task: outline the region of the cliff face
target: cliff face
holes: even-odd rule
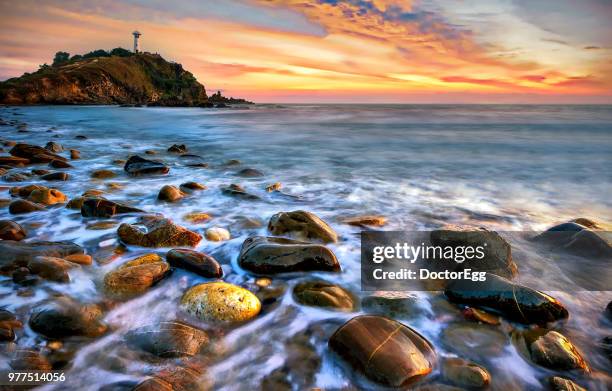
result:
[[[30,104],[145,104],[165,106],[195,106],[206,104],[207,98],[205,89],[190,72],[184,70],[180,64],[172,63],[155,54],[141,53],[127,57],[98,57],[75,61],[59,66],[45,66],[36,72],[7,80],[0,83],[0,103],[13,105]]]

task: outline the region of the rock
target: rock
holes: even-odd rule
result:
[[[77,197],[70,200],[69,201],[66,206],[67,209],[80,210],[84,202],[89,197]]]
[[[47,187],[39,185],[26,185],[28,186],[15,187],[11,187],[9,191],[10,191],[10,194],[14,196],[18,196],[22,198],[26,198],[35,190],[43,190],[48,189]]]
[[[444,327],[442,331],[442,344],[449,350],[463,357],[466,357],[478,361],[485,360],[489,360],[493,357],[499,357],[504,351],[508,344],[508,340],[507,335],[498,328],[484,324],[460,322],[462,323],[453,323]]]
[[[88,139],[88,137],[84,135],[77,135],[76,134],[75,139],[84,140]]]
[[[80,159],[80,151],[73,149],[71,149],[70,152],[70,157],[72,160],[76,160]]]
[[[553,391],[586,391],[588,390],[578,385],[571,380],[556,376],[551,376],[548,380],[550,387]]]
[[[612,245],[610,242],[609,232],[598,231],[598,224],[590,220],[581,218],[577,219],[572,222],[564,223],[550,228],[543,233],[535,237],[534,241],[544,244],[555,250],[569,253],[575,255],[592,258],[599,258],[610,259],[612,256]],[[583,225],[577,222],[581,222],[587,225]]]
[[[612,321],[612,301],[610,301],[606,307],[605,314],[608,319]]]
[[[145,159],[138,156],[131,156],[125,164],[124,169],[129,175],[135,176],[153,174],[166,174],[169,172],[170,168],[165,164]]]
[[[466,307],[462,312],[465,318],[472,321],[484,323],[492,325],[497,325],[501,324],[499,317],[479,309],[468,307]]]
[[[484,250],[484,258],[476,260],[478,262],[468,262],[458,263],[451,260],[452,270],[460,271],[466,268],[471,268],[475,271],[483,271],[492,273],[507,278],[511,278],[517,275],[517,265],[512,261],[511,248],[508,242],[495,232],[482,229],[476,229],[468,227],[454,227],[432,231],[430,235],[431,243],[435,246],[440,246],[444,248],[448,246],[453,248],[462,247],[469,247],[476,248],[481,245]]]
[[[232,166],[236,166],[241,164],[241,161],[237,159],[232,159],[228,160],[222,165],[230,167]]]
[[[89,189],[84,192],[81,195],[85,197],[98,197],[102,198],[103,195],[107,193],[106,192],[102,190],[98,189]]]
[[[91,173],[91,178],[98,179],[108,179],[116,177],[117,175],[114,171],[105,169],[99,169],[101,170],[96,170]]]
[[[11,276],[14,283],[26,286],[34,285],[38,283],[40,279],[37,275],[31,274],[30,270],[26,267],[19,267],[13,271]]]
[[[14,329],[23,327],[22,323],[18,320],[14,314],[9,311],[4,309],[0,309],[0,342],[14,341],[15,337]]]
[[[207,221],[211,219],[211,217],[209,214],[202,212],[192,212],[184,215],[183,218],[184,219],[190,222],[195,223],[202,223]]]
[[[612,361],[612,336],[605,336],[601,341],[599,345],[604,354],[605,354],[610,361]]]
[[[222,193],[225,195],[231,196],[248,200],[259,200],[260,197],[246,192],[246,191],[242,186],[235,184],[231,184],[226,187],[222,187]]]
[[[50,371],[52,367],[51,363],[43,356],[39,353],[33,350],[25,349],[18,349],[15,353],[12,359],[9,364],[12,369],[16,371]]]
[[[31,171],[32,175],[35,175],[40,176],[45,175],[51,172],[51,171],[43,169],[32,169]]]
[[[353,311],[355,306],[353,295],[342,287],[330,283],[326,281],[319,280],[315,281],[308,281],[297,284],[293,290],[293,296],[296,301],[303,305],[319,307],[324,307],[349,312]]]
[[[359,216],[341,219],[341,222],[345,224],[362,227],[365,226],[376,226],[378,227],[386,225],[386,219],[384,216],[374,215],[362,215],[364,216]]]
[[[29,179],[28,175],[24,174],[25,173],[20,173],[14,172],[16,173],[10,173],[3,176],[2,179],[6,182],[21,182],[26,181]]]
[[[23,143],[17,143],[9,152],[11,155],[27,159],[33,163],[49,163],[54,160],[66,160],[66,159],[46,149],[36,146]]]
[[[49,164],[50,167],[55,168],[60,168],[58,169],[67,168],[73,168],[73,166],[67,162],[66,161],[56,160],[52,160]]]
[[[67,196],[60,191],[56,189],[43,188],[45,189],[36,189],[31,192],[28,197],[29,201],[45,205],[53,205],[59,203],[64,203],[68,201]]]
[[[39,256],[55,257],[62,258],[71,254],[81,254],[85,252],[81,247],[71,242],[31,242],[27,243],[8,240],[2,240],[0,243],[0,266],[4,267],[13,264],[20,266],[26,266],[28,262]]]
[[[190,271],[207,278],[221,278],[223,274],[223,271],[219,263],[212,257],[206,254],[192,250],[184,249],[171,249],[166,255],[166,261],[172,266]]]
[[[126,341],[129,345],[160,357],[167,358],[196,355],[209,341],[208,335],[204,331],[185,323],[174,321],[165,321],[155,325],[147,326],[129,331],[126,335]]]
[[[181,199],[185,197],[185,193],[184,193],[176,187],[170,185],[166,185],[161,188],[158,194],[158,200],[169,202],[174,202]]]
[[[30,163],[30,159],[13,156],[0,156],[0,165],[14,167],[22,167]]]
[[[64,260],[69,261],[69,262],[81,265],[91,265],[93,261],[92,257],[90,255],[82,254],[72,254],[64,257]]]
[[[419,298],[414,295],[401,292],[378,292],[373,295],[362,298],[361,304],[362,308],[369,313],[374,314],[387,316],[393,318],[404,318],[408,317],[413,318],[420,316],[426,313],[423,307],[419,305]]]
[[[44,207],[35,203],[25,200],[18,199],[12,202],[9,206],[9,213],[14,214],[24,214],[44,210]]]
[[[396,321],[380,316],[363,315],[353,318],[340,327],[331,337],[329,341],[329,348],[336,354],[351,365],[353,369],[366,376],[369,380],[388,387],[407,387],[432,372],[436,362],[436,355],[433,347],[427,340],[414,330]]]
[[[471,389],[475,388],[479,389],[487,387],[491,381],[491,377],[488,371],[480,365],[458,358],[446,358],[442,364],[442,372],[444,377],[453,384]]]
[[[84,217],[89,217],[108,218],[119,214],[136,213],[145,213],[143,210],[119,203],[104,199],[98,198],[86,198],[82,199],[81,214]]]
[[[132,245],[136,245],[144,247],[195,247],[201,241],[202,236],[185,228],[172,223],[170,219],[157,219],[147,225],[148,231],[145,233],[134,226],[129,224],[121,224],[117,232],[119,237],[125,244]]]
[[[562,319],[566,319],[569,315],[567,309],[557,300],[546,294],[521,285],[515,284],[508,280],[487,272],[486,281],[476,282],[469,280],[455,280],[448,285],[444,293],[451,302],[463,304],[479,308],[490,309],[500,313],[504,317],[510,320],[526,324],[544,324]]]
[[[181,184],[180,186],[180,190],[184,192],[189,193],[196,190],[205,190],[208,188],[204,185],[196,182],[189,181],[191,182],[186,182]]]
[[[270,192],[279,191],[282,189],[282,185],[280,182],[276,182],[270,185],[269,185],[265,188],[267,192]]]
[[[256,169],[250,168],[245,168],[241,170],[235,174],[242,177],[250,177],[248,178],[256,177],[260,177],[264,175],[263,172],[260,171]]]
[[[106,292],[112,297],[121,298],[128,298],[142,294],[155,284],[166,276],[171,267],[157,254],[146,254],[125,263],[116,269],[106,274],[104,278],[104,284]]]
[[[48,142],[45,147],[46,150],[56,153],[59,153],[63,151],[64,149],[59,143],[53,142]]]
[[[70,281],[68,270],[77,266],[78,265],[60,258],[52,257],[38,256],[28,262],[27,267],[34,274],[36,274],[45,279],[56,282],[66,283]]]
[[[175,367],[175,368],[166,369],[140,382],[132,391],[207,391],[212,389],[211,382],[198,371],[192,368]]]
[[[197,285],[191,288],[185,293],[181,299],[181,307],[187,312],[203,321],[216,322],[244,322],[258,315],[261,309],[261,304],[258,298],[251,292],[235,285],[224,282],[210,282]]]
[[[269,222],[268,227],[269,231],[275,235],[291,234],[303,240],[319,240],[325,243],[332,242],[337,242],[337,234],[329,225],[315,215],[309,212],[299,210],[290,212],[281,212],[272,216]]]
[[[29,325],[32,330],[50,339],[62,339],[74,336],[96,337],[104,334],[107,330],[107,326],[101,321],[103,314],[102,309],[97,305],[91,304],[85,305],[81,304],[70,298],[63,296],[36,308],[29,320]]]
[[[54,172],[41,176],[40,178],[44,180],[51,181],[66,181],[69,179],[69,175],[67,173],[63,172]]]
[[[187,152],[187,148],[185,144],[175,144],[170,147],[169,147],[167,151],[173,153],[185,153]]]
[[[17,223],[11,220],[0,220],[0,239],[5,240],[19,241],[25,238],[27,234],[23,227]]]
[[[226,229],[219,227],[211,227],[206,230],[205,235],[206,239],[210,241],[225,241],[230,239],[230,232]]]
[[[516,346],[518,351],[529,358],[536,364],[549,369],[561,371],[572,370],[581,370],[587,372],[591,372],[588,365],[576,347],[563,335],[555,331],[540,329],[533,329],[524,331],[514,331],[512,335],[512,339]]]
[[[314,271],[340,272],[340,264],[331,250],[324,246],[281,238],[255,236],[246,239],[241,248],[238,260],[240,267],[248,271],[258,274],[269,274]]]
[[[144,153],[148,155],[153,155],[157,154],[157,152],[153,150],[145,150]]]

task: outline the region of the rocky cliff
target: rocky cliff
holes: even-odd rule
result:
[[[197,81],[194,76],[179,64],[167,61],[158,54],[140,53],[128,56],[114,56],[96,57],[70,61],[60,65],[44,66],[34,73],[27,73],[20,77],[10,79],[0,83],[0,103],[13,105],[32,104],[147,104],[161,106],[199,106],[209,104],[204,86]]]

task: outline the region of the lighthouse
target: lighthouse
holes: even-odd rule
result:
[[[134,53],[138,53],[139,51],[138,40],[141,35],[142,35],[139,31],[135,31],[132,33],[134,37],[134,50],[133,48]]]

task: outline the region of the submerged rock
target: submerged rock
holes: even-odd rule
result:
[[[206,254],[192,250],[184,249],[171,249],[166,255],[166,261],[172,266],[190,271],[207,278],[221,278],[223,274],[223,271],[219,263],[212,257]]]
[[[451,302],[497,311],[504,317],[510,320],[526,324],[542,324],[568,318],[568,310],[556,299],[546,294],[521,285],[515,284],[508,280],[492,274],[486,273],[486,281],[476,282],[469,280],[456,280],[448,285],[445,294]]]
[[[260,177],[264,175],[263,172],[260,171],[256,169],[250,168],[245,168],[241,170],[235,174],[242,177],[249,177],[251,178],[256,177]]]
[[[164,185],[160,190],[158,194],[158,200],[169,202],[174,202],[184,198],[186,194],[184,193],[176,187],[171,185]]]
[[[28,262],[27,267],[32,273],[38,275],[44,279],[57,282],[66,283],[71,280],[67,271],[78,266],[78,265],[60,258],[54,257],[38,256]]]
[[[379,227],[385,225],[387,220],[384,216],[374,215],[365,215],[361,216],[358,216],[346,218],[341,219],[340,221],[345,224],[361,227],[368,226],[375,226]]]
[[[46,174],[40,177],[42,179],[48,181],[67,181],[69,178],[69,174],[68,174],[64,172],[51,172],[53,173]]]
[[[322,245],[308,243],[282,238],[256,236],[246,239],[241,248],[238,260],[239,266],[248,271],[258,274],[269,274],[314,271],[321,271],[340,272],[340,264],[331,250]]]
[[[298,303],[309,306],[324,307],[348,312],[353,311],[355,307],[354,298],[352,294],[340,286],[321,280],[303,282],[296,285],[293,290],[293,296]]]
[[[84,254],[83,248],[71,242],[31,242],[27,243],[8,240],[2,240],[0,243],[0,266],[8,265],[12,263],[16,263],[20,266],[24,266],[30,261],[39,256],[55,257],[60,258],[73,254]]]
[[[197,182],[189,181],[191,182],[186,182],[181,184],[179,187],[181,191],[188,193],[198,190],[206,190],[207,188],[206,186]]]
[[[442,342],[447,349],[463,357],[466,357],[478,361],[490,359],[492,357],[499,357],[508,345],[508,336],[498,328],[485,324],[461,322],[448,325],[442,330]]]
[[[70,298],[64,296],[35,308],[33,313],[29,321],[30,328],[34,331],[50,339],[61,339],[74,336],[96,337],[106,333],[107,327],[101,320],[103,314],[102,309],[98,306],[93,304],[83,305]]]
[[[328,224],[315,215],[309,212],[299,210],[290,212],[281,212],[276,214],[271,217],[268,226],[269,231],[275,235],[291,234],[305,240],[319,240],[325,243],[332,242],[337,242],[337,234]]]
[[[52,152],[57,153],[59,153],[63,151],[64,149],[62,145],[58,143],[51,141],[46,144],[45,149]]]
[[[484,367],[469,361],[458,358],[447,358],[442,363],[442,372],[444,377],[453,384],[471,389],[475,388],[479,389],[487,387],[491,381],[491,377],[488,371]]]
[[[56,189],[42,188],[44,189],[36,189],[31,192],[28,197],[28,200],[37,203],[45,205],[53,205],[59,203],[64,203],[68,201],[67,196],[60,191]]]
[[[237,184],[231,184],[226,187],[222,187],[222,193],[225,195],[231,196],[248,200],[258,200],[261,198],[256,195],[251,194],[247,192],[243,187]]]
[[[101,170],[96,170],[91,173],[91,178],[98,179],[108,179],[116,177],[117,175],[114,171],[106,169],[99,169]]]
[[[403,292],[380,292],[373,295],[365,297],[361,300],[361,305],[364,311],[374,314],[387,316],[393,318],[404,318],[409,317],[414,318],[422,315],[426,312],[423,307],[419,305],[419,299],[417,296]]]
[[[587,391],[586,389],[580,386],[572,381],[571,380],[556,376],[553,376],[548,379],[549,384],[552,391]]]
[[[10,203],[9,208],[9,213],[14,214],[24,214],[44,210],[44,206],[25,200],[19,199]]]
[[[51,363],[42,355],[38,352],[33,350],[27,349],[20,349],[15,352],[12,359],[9,364],[12,369],[18,371],[50,371],[52,367]]]
[[[112,297],[123,298],[129,298],[144,293],[157,282],[164,278],[169,271],[170,267],[158,254],[146,254],[127,262],[116,269],[106,274],[104,278],[104,284],[106,292]]]
[[[0,156],[0,165],[4,166],[17,167],[22,167],[30,163],[29,159],[13,156]]]
[[[204,321],[217,322],[243,322],[249,320],[258,315],[261,309],[261,304],[258,298],[251,292],[238,286],[224,282],[210,282],[197,285],[191,288],[185,293],[181,299],[181,307],[190,314]]]
[[[532,329],[534,330],[518,331],[513,332],[512,338],[518,350],[529,358],[536,364],[550,369],[563,371],[568,370],[581,370],[586,372],[590,371],[589,367],[582,355],[574,345],[563,335],[555,331],[540,329]]]
[[[54,160],[66,161],[65,158],[50,151],[44,148],[28,144],[22,143],[18,143],[8,152],[12,155],[18,157],[27,159],[33,163],[49,163]]]
[[[142,210],[123,204],[100,198],[83,198],[81,208],[81,215],[84,217],[89,217],[108,218],[118,214],[137,213],[146,213]]]
[[[23,325],[12,312],[4,309],[0,309],[0,342],[14,341],[15,337],[14,329],[19,329],[23,327]]]
[[[57,168],[61,169],[64,168],[73,168],[73,166],[67,162],[65,161],[58,160],[54,160],[49,163],[49,166],[53,168]]]
[[[129,245],[135,245],[145,247],[182,247],[180,246],[192,247],[196,246],[201,240],[202,236],[183,227],[177,225],[168,219],[157,219],[147,224],[148,229],[146,233],[142,231],[135,226],[125,223],[120,225],[117,231],[119,238],[125,243]]]
[[[587,219],[581,218],[573,221],[557,225],[548,229],[548,230],[534,238],[536,242],[542,243],[558,251],[564,251],[574,255],[593,258],[601,258],[608,259],[612,257],[612,245],[609,232],[601,231],[599,224]]]
[[[169,172],[170,168],[165,164],[145,159],[135,155],[130,157],[125,164],[124,169],[129,175],[135,176],[153,174],[166,174]]]
[[[4,240],[19,241],[25,238],[27,234],[23,227],[17,223],[11,220],[0,220],[0,239]]]
[[[362,374],[372,381],[388,387],[407,387],[430,373],[435,365],[436,361],[436,356],[433,346],[422,336],[414,330],[400,323],[385,317],[366,315],[353,318],[340,327],[331,337],[329,341],[330,349],[351,365],[353,369]]]
[[[187,148],[185,144],[175,144],[170,147],[169,147],[167,151],[173,153],[186,153],[188,149]]]
[[[80,151],[73,149],[71,149],[70,152],[70,157],[72,160],[76,160],[80,159]]]
[[[179,321],[163,321],[158,324],[142,327],[129,331],[126,335],[126,341],[129,345],[160,357],[173,357],[192,356],[197,354],[209,341],[208,336],[206,332],[195,327]]]
[[[209,379],[201,372],[193,368],[173,367],[175,368],[165,369],[137,384],[131,391],[207,391],[212,389]]]

